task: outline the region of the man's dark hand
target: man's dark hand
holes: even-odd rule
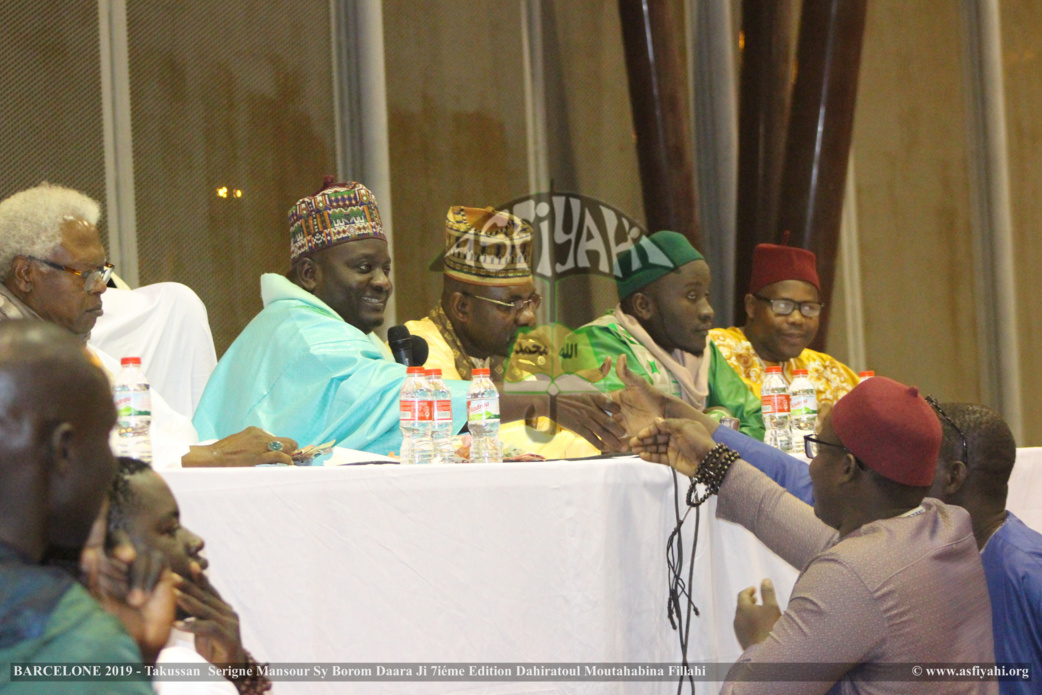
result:
[[[654,424],[656,418],[697,420],[708,428],[712,425],[710,433],[715,429],[716,423],[685,402],[661,391],[646,380],[632,373],[628,367],[627,356],[621,355],[616,364],[616,374],[626,388],[613,393],[613,398],[620,406],[627,426],[633,435]]]
[[[762,643],[770,633],[774,625],[781,616],[773,585],[770,579],[764,579],[761,585],[762,606],[756,603],[755,587],[749,587],[740,592],[738,596],[734,625],[735,634],[743,650],[754,644]]]
[[[190,453],[182,457],[182,467],[242,467],[280,463],[292,465],[291,455],[297,448],[297,442],[293,439],[275,436],[260,428],[251,426],[242,431],[206,446],[192,446]],[[273,450],[269,447],[274,441],[282,445],[281,449]]]
[[[178,578],[176,589],[178,606],[192,617],[176,624],[177,628],[195,634],[195,646],[198,653],[213,664],[243,664],[246,659],[241,640],[238,615],[230,605],[224,602],[217,590],[213,587],[197,562],[190,564],[191,578]]]
[[[174,617],[175,602],[172,576],[160,552],[136,548],[125,533],[115,530],[107,541],[93,532],[81,556],[81,568],[88,590],[106,611],[118,618],[128,633],[138,645],[145,663],[153,664],[167,642]]]
[[[627,433],[622,419],[620,406],[611,399],[610,395],[599,393],[583,393],[579,394],[560,394],[555,397],[555,409],[554,418],[557,423],[581,436],[603,452],[614,453],[628,450]]]
[[[702,459],[715,445],[706,428],[698,422],[687,420],[665,420],[659,419],[636,435],[631,442],[632,450],[646,460],[667,465],[690,477],[694,476]]]

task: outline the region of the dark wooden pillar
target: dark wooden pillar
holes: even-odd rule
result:
[[[835,276],[835,265],[853,123],[867,4],[867,0],[804,0],[797,54],[798,72],[793,92],[777,230],[779,236],[786,230],[791,231],[790,244],[816,252],[825,303],[829,303]],[[819,349],[824,346],[828,315],[826,310],[814,346]]]
[[[799,0],[742,0],[742,34],[739,112],[738,179],[736,226],[734,317],[736,325],[742,325],[745,319],[744,300],[751,272],[752,252],[755,244],[774,241],[778,213],[780,188],[794,66],[794,49]]]
[[[660,0],[618,0],[623,37],[647,228],[651,232],[667,229],[683,233],[697,248],[702,249],[697,220],[692,158],[684,88],[686,74],[681,66],[676,45],[677,23],[673,21],[669,4]]]

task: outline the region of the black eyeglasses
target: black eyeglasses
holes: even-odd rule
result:
[[[82,277],[84,281],[84,290],[89,293],[95,291],[100,287],[106,285],[113,273],[114,267],[111,263],[106,263],[101,267],[86,271],[82,271],[51,261],[33,256],[26,256],[30,260],[38,262],[57,270],[61,270]]]
[[[515,314],[520,314],[525,308],[529,308],[533,311],[537,310],[541,304],[541,296],[538,294],[533,294],[527,299],[518,299],[511,302],[507,302],[479,295],[466,293],[467,295],[505,308],[509,308],[513,310]]]
[[[819,316],[824,306],[824,303],[811,301],[801,302],[785,298],[773,299],[754,294],[755,299],[769,303],[774,314],[781,316],[788,316],[798,309],[804,317],[811,318]]]
[[[804,447],[806,458],[814,458],[817,454],[817,445],[821,445],[838,448],[842,449],[848,453],[850,453],[848,449],[842,445],[824,441],[814,435],[804,435]]]
[[[868,470],[868,467],[855,455],[848,448],[843,445],[824,441],[813,435],[804,435],[804,447],[806,457],[812,459],[818,454],[817,445],[822,445],[841,449],[852,456],[857,466],[863,470]]]
[[[960,439],[962,450],[962,456],[961,461],[968,464],[968,442],[963,432],[945,412],[934,397],[927,395],[925,399],[936,411],[939,416],[956,432]]]

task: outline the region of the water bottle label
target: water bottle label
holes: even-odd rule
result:
[[[812,416],[816,415],[818,411],[817,406],[817,400],[814,394],[796,395],[791,398],[791,414],[794,416]]]
[[[151,413],[151,404],[150,393],[146,390],[141,391],[124,391],[116,395],[116,406],[118,418],[122,419],[130,417],[150,417]]]
[[[450,421],[452,420],[452,405],[451,400],[445,399],[447,400],[436,400],[434,406],[434,419],[439,422]]]
[[[762,400],[762,413],[765,415],[778,414],[786,414],[790,412],[790,396],[787,394],[776,394],[772,395],[763,395]]]
[[[500,415],[498,398],[494,399],[470,399],[467,404],[468,412],[468,421],[499,420]]]
[[[432,401],[423,399],[406,399],[402,398],[400,402],[400,421],[405,422],[417,421],[424,422],[431,422],[433,418],[432,411]]]

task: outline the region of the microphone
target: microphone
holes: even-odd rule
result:
[[[427,342],[423,337],[415,335],[411,335],[412,349],[412,355],[411,366],[424,366],[429,354],[429,346]]]
[[[388,343],[391,351],[396,362],[405,366],[412,366],[413,362],[413,341],[409,331],[404,325],[397,325],[391,327],[388,331]]]

